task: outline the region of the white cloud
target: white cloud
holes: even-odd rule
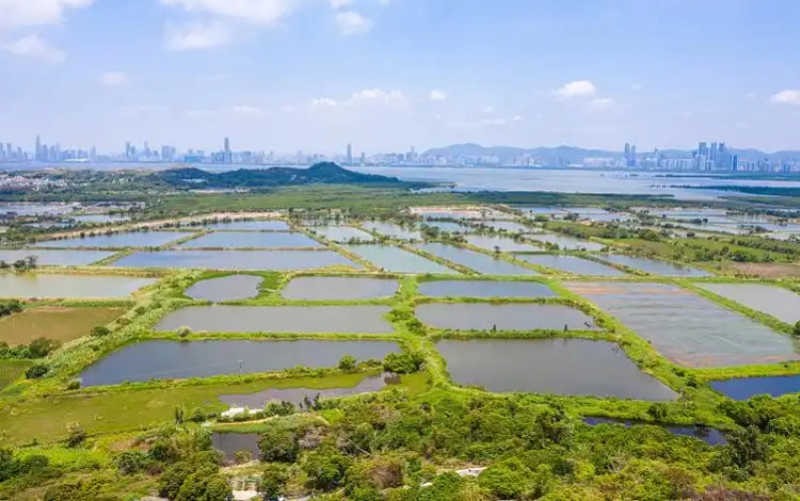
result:
[[[429,94],[429,100],[434,101],[443,101],[447,99],[447,97],[446,93],[440,90],[432,90]]]
[[[400,101],[404,99],[403,93],[397,90],[387,91],[377,88],[365,89],[354,93],[348,103],[352,104],[361,101],[368,101],[377,102],[384,101],[382,102]]]
[[[338,9],[349,6],[349,5],[353,4],[357,0],[330,0],[330,4],[333,9]]]
[[[185,25],[167,27],[165,45],[170,50],[179,51],[205,49],[223,45],[229,42],[231,37],[230,31],[226,25],[217,22],[207,23],[196,22]]]
[[[769,99],[769,101],[775,104],[783,104],[800,105],[800,89],[788,89],[776,93],[772,95]]]
[[[191,13],[207,14],[234,19],[254,24],[265,25],[274,25],[282,18],[290,14],[302,4],[305,0],[159,0],[164,5],[170,7],[179,7]]]
[[[310,102],[311,107],[318,108],[332,108],[337,106],[337,101],[330,98],[323,97],[319,98],[313,99],[311,103]]]
[[[516,116],[512,117],[512,121],[517,122],[521,121],[525,118],[521,115],[514,115]]]
[[[372,28],[373,24],[372,20],[354,11],[346,11],[337,13],[334,19],[335,24],[341,33],[345,35],[350,35],[357,34],[369,31]]]
[[[636,83],[631,86],[631,90],[635,91],[639,91],[642,90],[643,86],[640,84]]]
[[[555,94],[563,98],[586,97],[590,97],[596,95],[596,88],[593,83],[587,80],[582,80],[578,81],[573,81],[566,84],[554,91]]]
[[[71,8],[83,8],[92,4],[92,0],[0,0],[0,28],[7,27],[39,26],[57,23],[62,20],[64,11]]]
[[[242,117],[261,117],[265,115],[264,111],[260,108],[254,106],[248,105],[238,105],[229,109],[228,111],[233,114]]]
[[[114,71],[104,73],[101,77],[101,83],[106,86],[122,86],[126,85],[129,81],[128,77],[125,73]]]
[[[486,114],[493,113],[495,110],[494,106],[492,106],[488,105],[490,106],[485,106],[483,109],[483,113],[488,113]]]
[[[613,99],[609,98],[596,98],[591,101],[590,104],[591,107],[596,110],[605,110],[611,108],[615,104]]]
[[[479,122],[484,125],[506,125],[508,122],[508,120],[504,118],[500,118],[497,117],[493,118],[489,118],[483,119]]]
[[[66,57],[63,51],[50,45],[47,41],[35,34],[31,34],[17,40],[4,45],[0,48],[10,53],[17,56],[34,58],[51,63],[62,63]]]

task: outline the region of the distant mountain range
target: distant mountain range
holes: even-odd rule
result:
[[[251,189],[310,184],[358,184],[381,185],[403,185],[408,184],[394,177],[359,173],[345,169],[334,163],[325,162],[316,164],[306,169],[283,167],[274,167],[266,169],[244,169],[215,173],[195,168],[176,168],[159,171],[149,175],[150,181],[171,186],[175,188],[192,189]]]
[[[570,146],[524,148],[505,146],[495,146],[487,147],[472,143],[466,143],[431,149],[421,155],[426,156],[455,157],[498,157],[501,162],[509,162],[515,158],[528,155],[546,160],[554,160],[558,159],[568,162],[577,162],[584,158],[591,157],[622,157],[622,151],[587,149]],[[768,153],[754,149],[738,149],[730,148],[730,152],[737,155],[741,158],[779,160],[800,159],[800,151],[780,151],[772,153]],[[668,149],[670,150],[658,150],[668,158],[684,158],[691,157],[692,150],[684,150]],[[652,152],[640,152],[636,156],[642,156]]]

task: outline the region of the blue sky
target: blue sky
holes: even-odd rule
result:
[[[698,140],[727,141],[729,145],[770,150],[800,148],[800,32],[796,27],[800,5],[796,0],[0,0],[0,141],[31,147],[38,132],[46,143],[120,150],[126,141],[172,144],[180,148],[220,148],[226,135],[235,149],[340,152],[352,141],[355,152],[404,151],[461,142],[529,146],[566,144],[619,150],[626,141],[636,142],[640,150],[671,147],[692,148]]]

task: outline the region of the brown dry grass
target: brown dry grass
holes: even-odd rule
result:
[[[89,334],[93,327],[106,324],[122,315],[125,310],[121,308],[81,308],[41,307],[26,310],[20,313],[3,318],[0,322],[0,340],[12,346],[22,344],[28,344],[35,339],[44,337],[62,342],[70,341]]]

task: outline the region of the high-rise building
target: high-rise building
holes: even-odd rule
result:
[[[34,156],[35,160],[39,161],[43,160],[43,156],[41,140],[39,135],[37,135],[35,141],[35,151]]]
[[[232,163],[232,154],[230,146],[230,141],[228,137],[225,137],[224,142],[223,163],[230,164]]]
[[[347,162],[348,164],[352,164],[353,160],[352,149],[352,144],[348,144],[347,147],[347,152],[346,154],[347,158]]]

